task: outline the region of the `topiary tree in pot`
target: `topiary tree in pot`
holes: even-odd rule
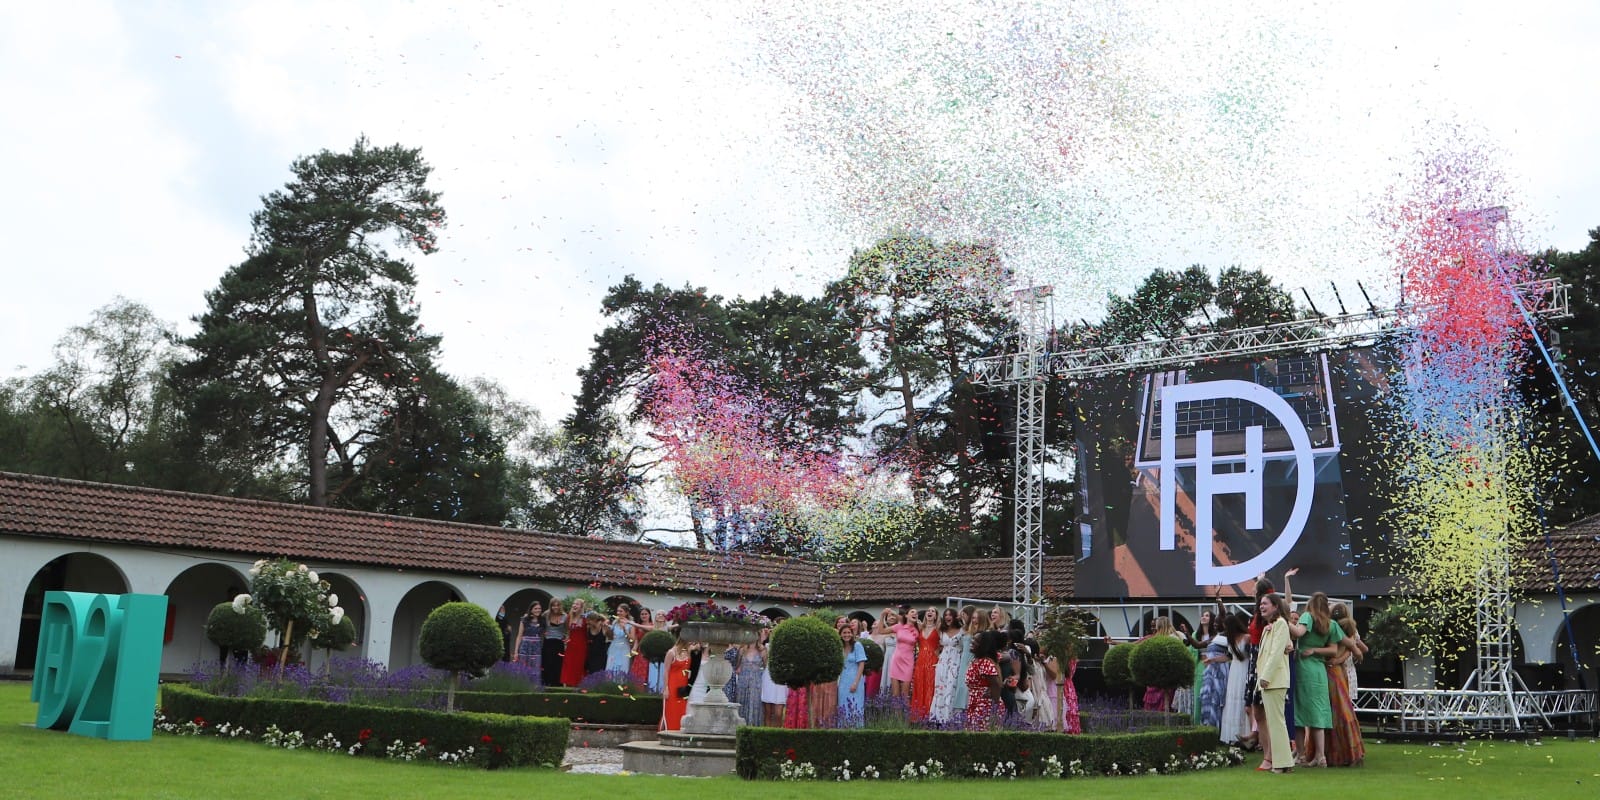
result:
[[[1133,679],[1129,663],[1134,647],[1134,643],[1122,643],[1112,646],[1106,653],[1102,661],[1102,672],[1105,684],[1110,689],[1124,689],[1128,691],[1129,707],[1134,706],[1133,693],[1138,686]]]
[[[425,620],[420,633],[420,650],[422,659],[430,666],[453,673],[447,693],[447,711],[454,712],[454,697],[462,672],[475,677],[482,675],[499,660],[503,645],[499,628],[490,613],[480,606],[467,602],[450,602],[435,608]]]
[[[657,664],[662,663],[677,641],[676,637],[669,631],[657,629],[646,633],[639,643],[639,652],[648,662]]]
[[[208,616],[205,628],[206,637],[224,651],[223,668],[226,669],[231,656],[233,661],[242,662],[264,644],[267,633],[267,622],[260,609],[254,606],[224,602],[215,606]]]
[[[1195,652],[1181,640],[1172,636],[1156,635],[1134,644],[1129,660],[1129,667],[1134,684],[1160,688],[1170,705],[1172,692],[1178,687],[1192,683],[1195,670]]]
[[[844,658],[841,637],[827,622],[814,616],[804,615],[780,622],[773,630],[769,643],[769,670],[775,682],[794,688],[836,680],[843,670]]]

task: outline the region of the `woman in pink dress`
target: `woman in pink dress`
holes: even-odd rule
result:
[[[900,621],[891,628],[895,636],[895,645],[889,672],[891,683],[891,693],[893,697],[908,697],[913,676],[916,647],[919,636],[917,611],[906,609]]]

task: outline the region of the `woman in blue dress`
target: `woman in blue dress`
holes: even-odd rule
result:
[[[619,603],[610,624],[610,643],[607,649],[605,669],[609,672],[629,673],[631,664],[631,642],[630,637],[631,627],[636,624],[630,614],[630,609],[627,603]]]
[[[845,662],[838,684],[838,718],[840,727],[864,727],[865,689],[864,669],[866,660],[865,650],[856,639],[856,633],[853,625],[844,625],[839,630],[845,657]]]

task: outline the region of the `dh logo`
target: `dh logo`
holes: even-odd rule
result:
[[[1214,472],[1212,430],[1198,430],[1195,435],[1195,584],[1200,587],[1244,582],[1282,561],[1300,538],[1310,512],[1314,479],[1314,456],[1307,430],[1289,403],[1268,388],[1242,380],[1220,380],[1162,387],[1160,399],[1161,426],[1160,449],[1160,550],[1175,550],[1175,504],[1178,460],[1176,454],[1177,407],[1181,403],[1235,398],[1262,407],[1282,424],[1292,446],[1298,482],[1296,496],[1288,521],[1273,542],[1255,557],[1232,565],[1216,565],[1213,549],[1213,499],[1220,494],[1243,494],[1245,498],[1245,528],[1254,531],[1263,529],[1262,426],[1245,428],[1244,472]]]

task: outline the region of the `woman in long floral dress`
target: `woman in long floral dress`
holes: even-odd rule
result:
[[[1074,684],[1076,666],[1079,660],[1074,658],[1068,660],[1066,668],[1062,677],[1061,701],[1063,722],[1063,732],[1070,734],[1082,734],[1077,691]]]
[[[968,688],[968,703],[965,714],[965,728],[969,730],[985,730],[991,727],[999,715],[1000,704],[1000,674],[997,660],[999,639],[997,633],[990,631],[976,636],[972,645],[974,657],[964,678]]]
[[[1227,636],[1219,631],[1212,638],[1203,652],[1201,661],[1204,667],[1199,703],[1200,713],[1199,724],[1220,728],[1226,697],[1229,673],[1232,658]]]
[[[763,681],[766,664],[766,644],[770,629],[762,628],[757,642],[739,646],[736,676],[737,701],[745,724],[754,726],[763,724],[764,716],[762,705]]]
[[[545,625],[542,606],[539,601],[534,601],[518,622],[516,640],[516,661],[536,672],[542,672],[543,637]]]
[[[1360,766],[1364,761],[1365,750],[1359,724],[1353,705],[1353,692],[1348,676],[1353,670],[1353,664],[1361,659],[1367,648],[1357,635],[1354,620],[1346,614],[1338,613],[1346,607],[1339,603],[1334,608],[1334,621],[1346,635],[1339,641],[1339,654],[1328,663],[1328,678],[1331,708],[1333,713],[1333,727],[1327,735],[1327,764],[1331,766]]]
[[[961,660],[959,645],[962,630],[959,618],[954,608],[946,608],[939,624],[939,653],[936,664],[934,680],[934,692],[928,716],[937,722],[947,722],[955,717],[955,687],[964,682],[964,676],[959,672]]]

